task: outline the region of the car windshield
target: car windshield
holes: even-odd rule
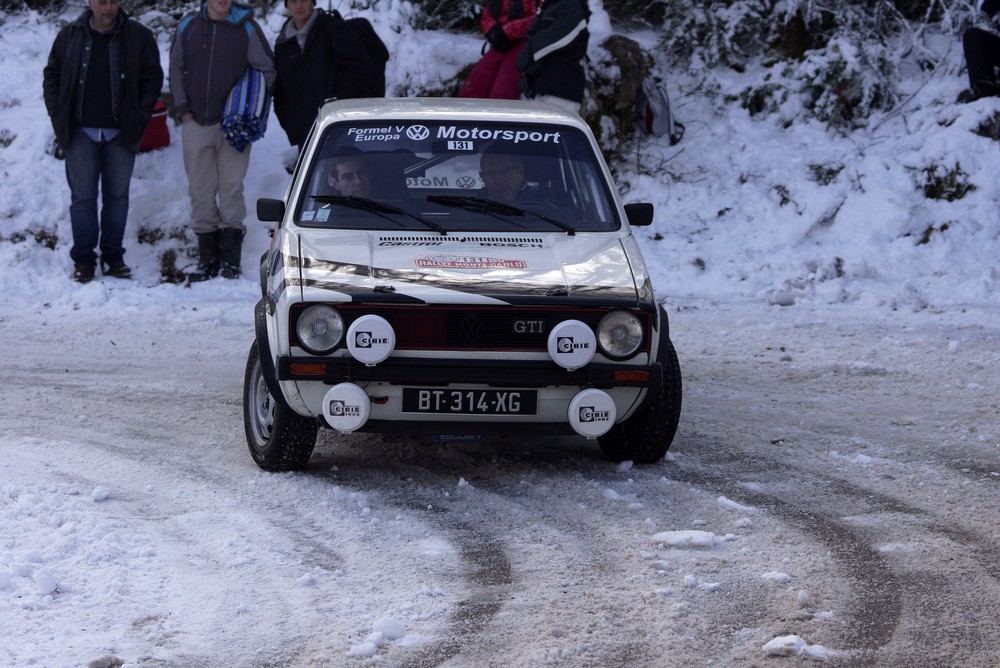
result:
[[[578,231],[610,231],[621,226],[599,160],[585,134],[572,127],[506,122],[440,122],[384,121],[378,124],[342,123],[329,126],[323,134],[296,208],[296,222],[303,226],[351,229],[431,231],[440,235],[452,231],[539,232],[574,234]]]

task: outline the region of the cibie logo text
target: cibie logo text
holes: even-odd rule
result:
[[[589,343],[585,342],[581,343],[575,343],[573,337],[557,337],[556,348],[558,353],[570,353],[576,350],[585,349],[589,348]]]
[[[362,348],[370,348],[374,345],[384,345],[388,344],[388,338],[381,338],[373,336],[372,332],[358,331],[355,336],[355,342],[357,347]]]
[[[331,400],[329,406],[329,411],[331,416],[340,417],[348,417],[359,416],[361,413],[361,406],[350,405],[341,400]]]
[[[579,410],[579,418],[580,422],[601,422],[610,420],[610,411],[597,410],[591,406],[581,406]]]

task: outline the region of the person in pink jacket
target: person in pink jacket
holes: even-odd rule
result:
[[[536,16],[539,0],[486,0],[481,19],[481,26],[489,48],[474,67],[459,91],[459,97],[472,98],[519,99],[521,95],[520,84],[521,73],[515,68],[518,55],[525,44],[528,30]]]

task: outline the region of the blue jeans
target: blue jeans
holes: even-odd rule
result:
[[[129,205],[129,186],[136,156],[114,140],[99,142],[91,140],[83,130],[75,129],[65,152],[66,173],[71,195],[70,216],[74,242],[69,254],[75,264],[96,265],[97,257],[95,250],[99,245],[101,258],[109,263],[121,260],[125,252],[123,241]],[[98,218],[98,188],[99,182],[102,201],[101,212]]]

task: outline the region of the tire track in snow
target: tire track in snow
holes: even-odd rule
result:
[[[468,651],[492,623],[510,594],[510,588],[513,582],[512,568],[502,541],[491,532],[460,519],[446,509],[437,505],[439,498],[420,494],[404,494],[399,484],[399,472],[387,468],[383,470],[377,465],[378,470],[370,469],[362,473],[356,472],[348,476],[323,472],[322,477],[339,486],[345,485],[379,495],[385,503],[397,508],[420,514],[422,520],[438,525],[456,548],[462,562],[466,565],[465,586],[472,592],[457,603],[457,611],[451,614],[439,638],[427,645],[405,655],[399,665],[406,668],[423,668],[442,664]],[[425,484],[428,475],[420,475],[421,486]]]

